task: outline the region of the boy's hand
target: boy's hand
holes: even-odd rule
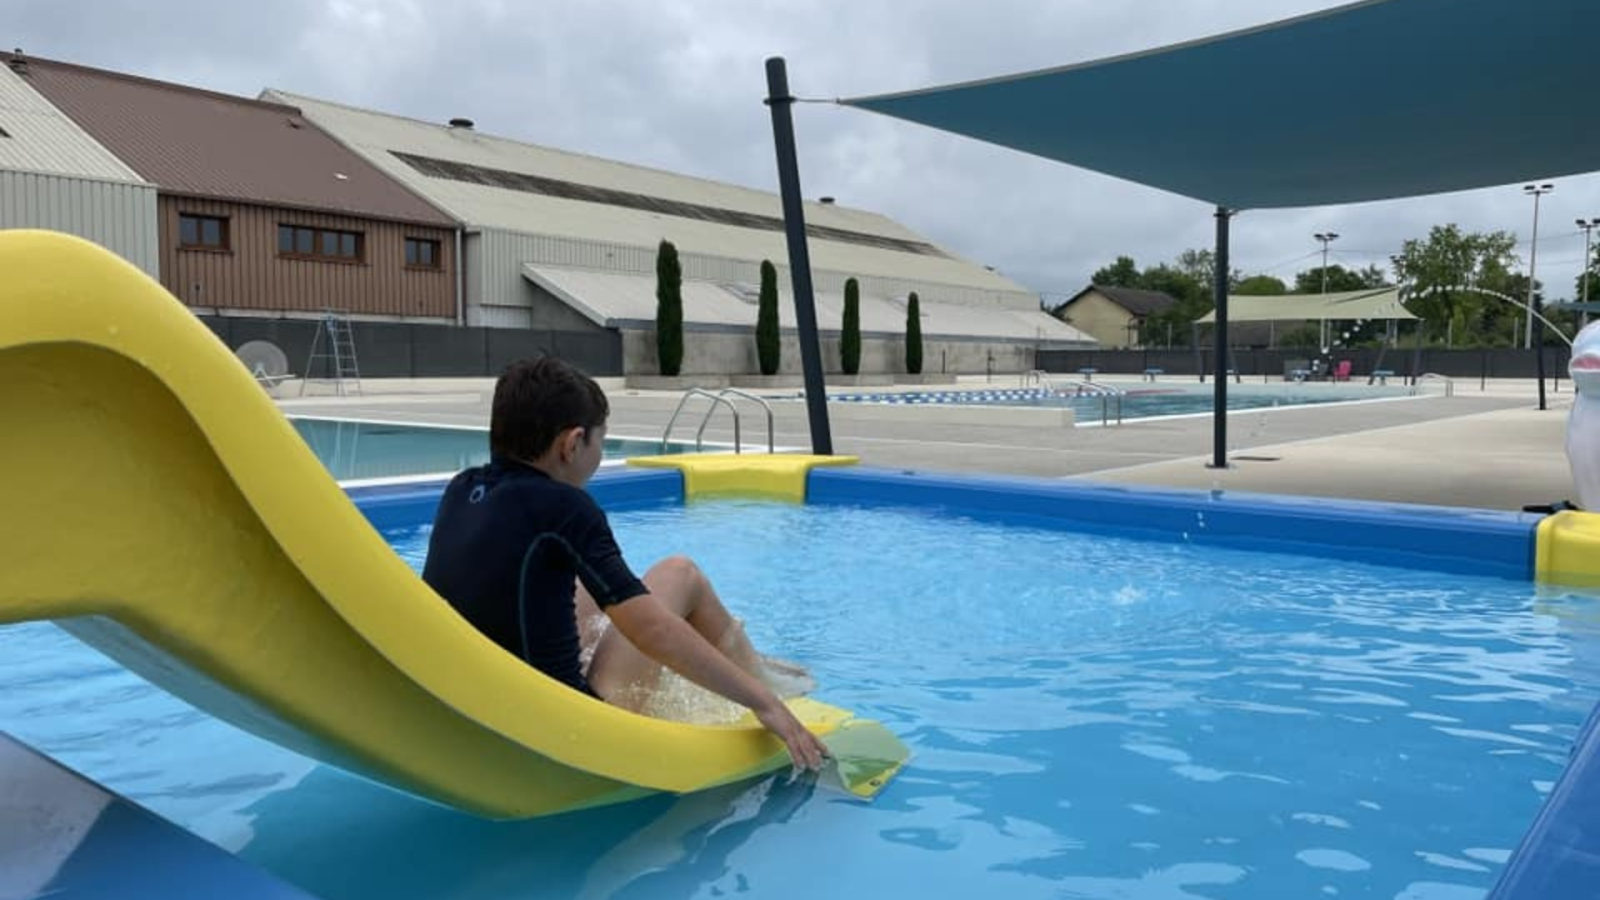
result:
[[[754,711],[758,719],[767,729],[784,742],[796,769],[806,771],[820,771],[829,754],[827,748],[816,736],[806,729],[787,706],[776,700]]]

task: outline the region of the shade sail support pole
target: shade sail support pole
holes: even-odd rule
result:
[[[833,455],[831,435],[815,312],[814,300],[792,117],[792,106],[795,101],[788,88],[785,59],[773,56],[765,61],[769,97],[764,102],[770,107],[788,254],[793,287],[798,341],[800,346],[813,453],[820,455]]]
[[[1213,437],[1213,458],[1209,468],[1227,469],[1226,449],[1227,445],[1227,381],[1224,370],[1228,359],[1229,333],[1228,312],[1230,219],[1234,212],[1219,204],[1214,214],[1216,220],[1214,290],[1215,317],[1214,332],[1214,358],[1217,362],[1217,373],[1213,380],[1214,396]]]

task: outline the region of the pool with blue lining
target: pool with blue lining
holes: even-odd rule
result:
[[[1523,580],[1534,578],[1537,514],[1214,491],[1204,492],[1093,485],[1017,477],[952,475],[865,467],[813,468],[806,478],[806,503],[867,507],[906,507],[951,513],[996,523],[1115,534],[1120,536],[1370,562],[1426,570]],[[1525,900],[1592,896],[1591,885],[1600,884],[1600,829],[1589,812],[1600,805],[1600,704],[1595,705],[1572,751],[1570,763],[1489,896],[1494,900]],[[621,470],[599,474],[590,484],[591,493],[609,510],[635,509],[684,502],[681,474],[671,470]],[[432,514],[440,483],[362,488],[351,493],[375,527],[382,529]]]
[[[1524,580],[1533,578],[1537,515],[1220,492],[1200,492],[1100,486],[1012,477],[972,477],[861,467],[815,468],[806,475],[806,503],[862,507],[903,507],[949,513],[992,522],[1340,559],[1353,559],[1417,569]],[[1490,895],[1498,900],[1582,896],[1600,881],[1600,832],[1589,813],[1600,801],[1600,707],[1596,707],[1574,746],[1569,764]],[[609,510],[640,509],[685,503],[684,477],[676,470],[631,469],[600,472],[590,484],[591,493]],[[444,482],[436,479],[403,484],[352,488],[348,494],[378,530],[431,517]],[[215,849],[196,840],[173,863],[223,880],[207,887],[236,895],[295,896],[291,889],[274,894],[254,869],[215,866]],[[127,871],[125,854],[78,856],[71,870],[91,884],[97,865]],[[121,827],[157,832],[172,826],[148,815],[128,817]]]

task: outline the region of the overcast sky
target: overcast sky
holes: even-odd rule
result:
[[[787,56],[792,90],[802,97],[851,96],[908,89],[1078,62],[1231,30],[1338,5],[1326,0],[960,0],[916,4],[891,0],[726,0],[610,2],[606,0],[271,0],[0,0],[0,42],[34,54],[255,97],[264,86],[433,121],[466,115],[485,132],[773,191],[777,183],[762,69],[766,56]],[[1212,243],[1211,209],[1200,202],[857,110],[822,104],[795,107],[804,193],[887,214],[961,256],[996,268],[1037,292],[1074,292],[1117,254],[1132,255],[1142,267]],[[1423,236],[1434,223],[1514,232],[1526,265],[1533,204],[1514,186],[1363,205],[1241,214],[1232,231],[1235,268],[1285,278],[1319,263],[1316,231],[1338,231],[1330,261],[1353,267],[1386,262],[1406,238]],[[1550,299],[1570,297],[1584,250],[1574,218],[1600,216],[1600,175],[1561,178],[1541,209],[1538,273]],[[1320,90],[1339,90],[1336,72],[1325,85],[1307,85],[1303,103],[1311,115]]]

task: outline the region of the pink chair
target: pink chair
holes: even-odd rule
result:
[[[1349,381],[1352,368],[1352,360],[1339,360],[1332,375],[1332,380],[1337,381]]]

